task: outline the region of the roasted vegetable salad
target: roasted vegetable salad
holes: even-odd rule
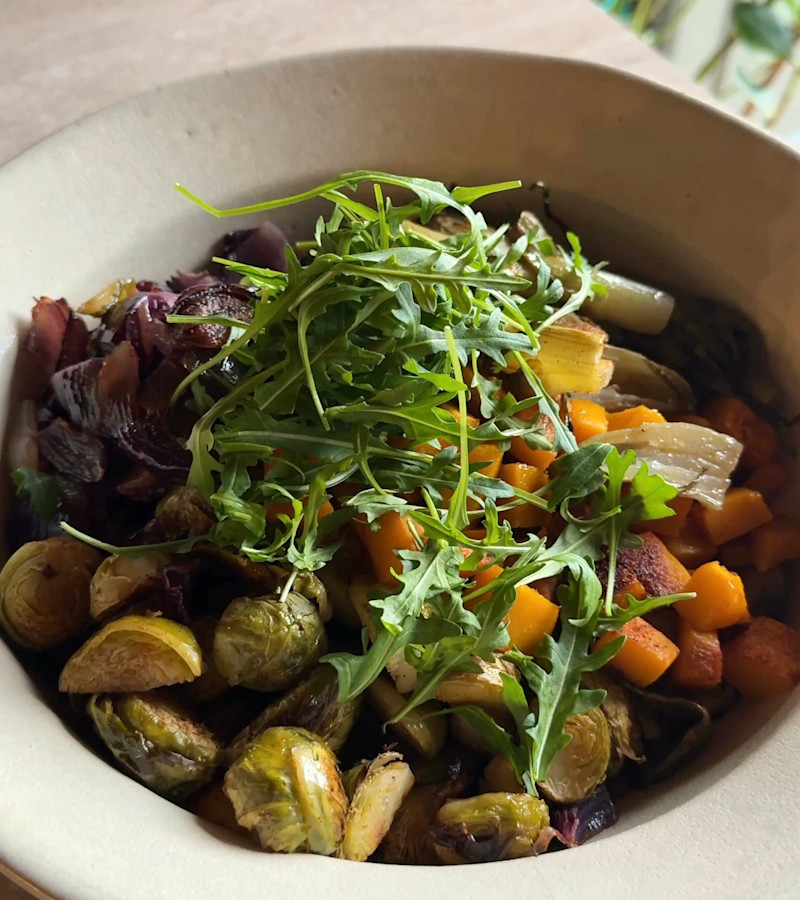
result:
[[[29,394],[17,408],[6,455],[15,491],[7,528],[12,552],[0,576],[0,627],[26,663],[45,662],[98,751],[141,784],[271,852],[302,852],[396,864],[496,862],[578,845],[616,821],[615,798],[669,776],[699,753],[716,719],[737,702],[773,697],[800,682],[800,635],[787,625],[785,565],[800,555],[800,523],[775,511],[790,468],[779,422],[733,389],[742,379],[718,361],[735,358],[733,330],[723,348],[698,354],[698,328],[671,329],[687,310],[673,296],[590,264],[572,232],[559,244],[536,215],[524,210],[506,224],[488,223],[473,205],[519,182],[449,189],[439,182],[366,171],[346,174],[300,195],[222,211],[179,189],[214,216],[260,213],[322,197],[331,209],[302,240],[292,244],[274,224],[228,234],[205,271],[179,272],[164,283],[121,278],[74,310],[62,299],[38,298],[20,362]]]

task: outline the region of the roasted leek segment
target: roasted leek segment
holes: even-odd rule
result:
[[[91,694],[104,693],[137,693],[193,680],[204,670],[200,645],[189,628],[166,618],[129,615],[109,622],[84,643],[68,661],[61,672],[59,687],[62,692]]]

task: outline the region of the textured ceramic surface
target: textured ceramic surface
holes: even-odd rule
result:
[[[370,167],[472,184],[520,176],[526,184],[544,178],[554,188],[559,212],[583,238],[591,255],[658,283],[717,297],[758,312],[790,408],[800,410],[800,254],[800,158],[771,140],[699,104],[610,70],[552,60],[451,51],[385,51],[295,60],[161,89],[82,121],[0,169],[0,381],[9,381],[18,329],[35,294],[63,295],[80,302],[116,276],[158,277],[197,261],[224,226],[184,202],[170,187],[177,179],[218,205],[232,205],[307,186],[341,170]],[[702,764],[678,782],[632,802],[615,828],[576,851],[479,867],[395,870],[310,857],[262,855],[150,793],[96,758],[66,731],[4,645],[0,647],[0,859],[55,897],[79,900],[136,900],[325,897],[332,900],[429,896],[475,898],[496,895],[613,898],[796,898],[800,881],[800,847],[794,827],[800,808],[796,761],[800,744],[800,711],[796,697],[733,717]],[[291,212],[280,220],[296,236],[313,220],[311,209]]]

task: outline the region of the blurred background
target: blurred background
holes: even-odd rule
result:
[[[635,33],[709,90],[726,108],[770,129],[790,143],[800,145],[800,0],[750,0],[746,2],[731,0],[595,0],[605,11],[620,20]]]

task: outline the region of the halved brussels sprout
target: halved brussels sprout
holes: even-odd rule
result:
[[[182,539],[190,535],[200,535],[207,534],[215,523],[213,510],[199,491],[182,485],[172,490],[157,504],[154,521],[165,541]]]
[[[295,683],[319,658],[325,651],[327,643],[324,627],[316,608],[308,599],[300,594],[290,591],[283,600],[277,595],[254,598],[245,597],[234,600],[225,610],[216,629],[214,640],[214,660],[220,672],[232,686],[240,684],[251,689],[270,692],[284,689]]]
[[[537,838],[549,824],[549,812],[545,801],[523,793],[488,793],[465,799],[447,801],[439,810],[433,828],[433,839],[435,851],[442,862],[452,864],[496,861],[531,856],[537,853]]]
[[[173,800],[182,800],[211,779],[222,756],[222,746],[205,727],[195,721],[167,699],[155,693],[144,694],[96,695],[88,701],[87,710],[100,737],[123,768],[154,791]]]
[[[443,716],[430,715],[442,709],[436,701],[429,701],[417,707],[399,721],[388,726],[396,736],[408,744],[420,755],[429,759],[435,757],[443,747],[446,736],[446,723]],[[398,713],[406,703],[406,699],[399,694],[387,677],[381,676],[367,688],[368,699],[384,722]]]
[[[200,675],[203,667],[201,650],[195,637],[187,627],[166,618],[129,615],[110,622],[103,627],[79,648],[66,663],[59,679],[59,690],[70,693],[137,693],[192,680]]]
[[[324,742],[304,729],[279,726],[266,731],[250,744],[228,771],[224,779],[224,791],[233,804],[238,824],[253,832],[264,849],[281,853],[306,852],[329,856],[335,853],[343,835],[348,802],[337,767],[336,758]]]
[[[338,852],[338,857],[355,861],[364,861],[374,853],[387,833],[399,808],[414,785],[414,775],[399,753],[387,752],[380,755],[370,762],[358,766],[342,777],[347,784],[348,776],[352,771],[354,786],[352,792],[348,791],[351,801],[346,821],[343,839]]]
[[[589,796],[605,776],[609,765],[611,744],[608,722],[599,708],[586,713],[572,716],[566,722],[565,729],[572,739],[557,753],[550,764],[547,780],[539,784],[542,793],[551,801],[563,804],[575,803]]]
[[[229,758],[234,759],[244,750],[246,746],[268,728],[280,725],[286,725],[304,728],[324,740],[333,752],[337,752],[344,744],[354,724],[362,698],[342,703],[338,699],[338,677],[335,669],[328,665],[320,665],[304,680],[277,700],[269,704],[230,744],[228,750]]]
[[[168,554],[157,551],[146,551],[134,557],[109,556],[102,561],[93,575],[90,586],[90,608],[92,617],[96,620],[101,620],[124,608],[133,599],[142,596],[162,582],[162,572],[172,559]]]
[[[452,706],[467,705],[477,705],[500,721],[508,719],[509,714],[508,709],[502,698],[503,684],[501,674],[511,675],[518,679],[519,675],[515,667],[499,657],[490,662],[474,656],[472,661],[480,668],[478,672],[463,671],[452,673],[442,680],[436,690],[437,699]]]
[[[187,684],[183,689],[185,697],[194,703],[208,703],[222,696],[231,690],[231,686],[218,670],[213,657],[213,645],[218,620],[211,617],[203,617],[192,622],[191,629],[195,636],[201,649],[204,664],[202,674]]]
[[[609,774],[614,774],[622,765],[626,758],[638,763],[644,762],[641,724],[635,710],[632,698],[626,687],[617,682],[608,672],[602,670],[595,673],[589,673],[584,676],[583,682],[586,687],[606,690],[606,696],[601,705],[601,709],[607,720],[612,748],[612,757],[609,767]]]
[[[42,651],[52,648],[83,631],[90,621],[89,586],[93,574],[103,559],[102,554],[86,544],[68,537],[55,537],[24,544],[7,561],[0,574],[0,625],[15,642],[25,648]]]

